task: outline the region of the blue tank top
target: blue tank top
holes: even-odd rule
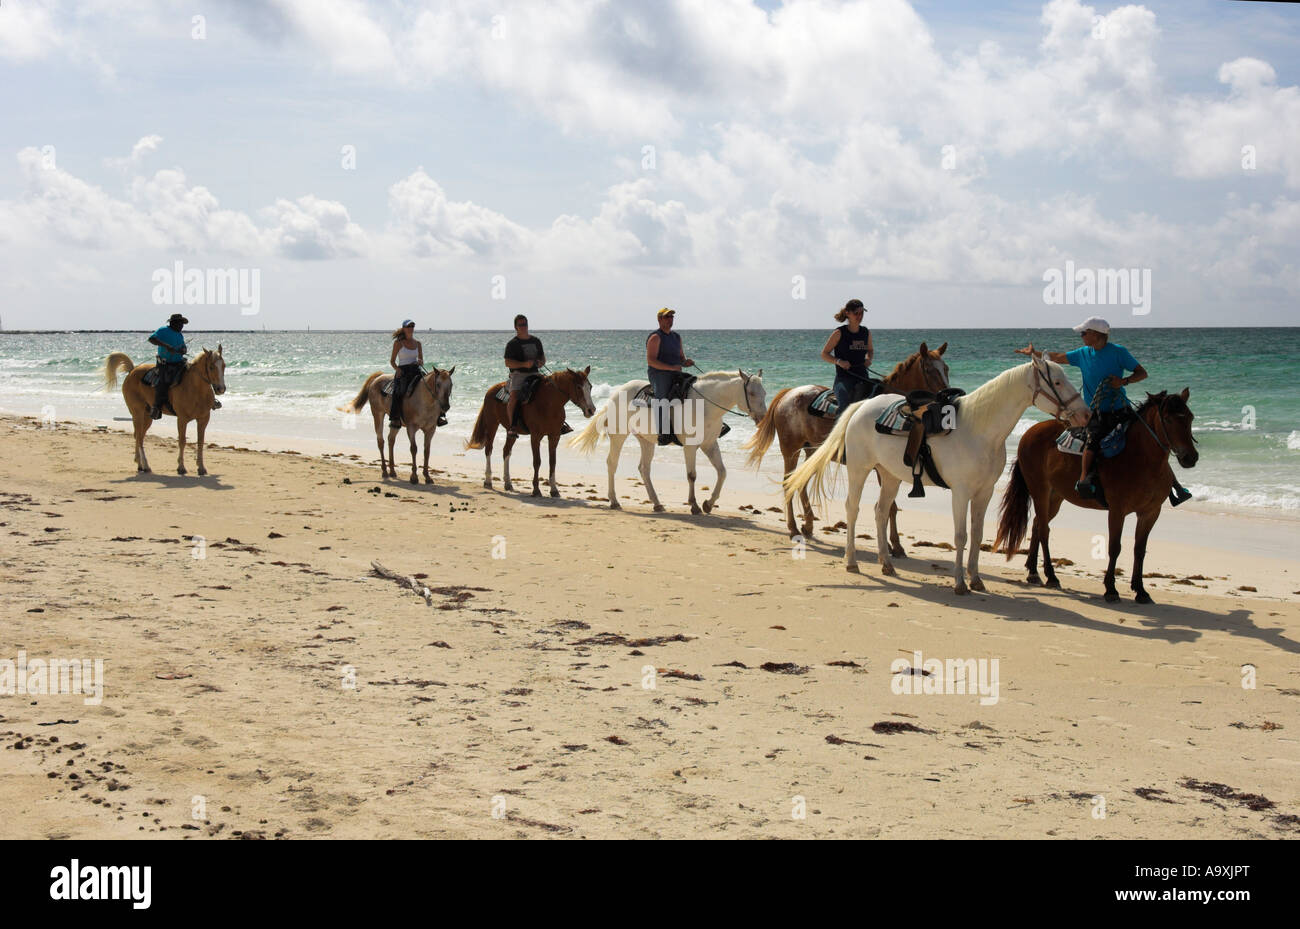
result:
[[[841,337],[831,352],[835,358],[848,361],[852,367],[862,367],[866,365],[866,361],[869,341],[869,329],[863,325],[856,334],[850,332],[848,324],[837,327]]]
[[[659,348],[655,359],[665,364],[679,365],[683,363],[680,334],[676,332],[663,333],[659,328],[647,336],[647,343],[651,337],[657,334],[660,338]]]

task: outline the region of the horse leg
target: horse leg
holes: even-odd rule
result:
[[[1125,514],[1118,512],[1118,507],[1108,510],[1109,550],[1109,565],[1104,579],[1105,589],[1105,601],[1110,602],[1115,602],[1121,599],[1114,582],[1116,565],[1122,547],[1122,528]]]
[[[1135,551],[1132,572],[1131,589],[1135,591],[1135,602],[1142,604],[1149,604],[1154,602],[1145,589],[1143,582],[1144,561],[1148,537],[1160,513],[1160,507],[1157,505],[1151,509],[1138,514],[1135,532]]]
[[[178,458],[177,473],[184,476],[187,472],[184,463],[184,454],[188,421],[182,418],[178,412],[177,417],[178,439]]]
[[[877,547],[882,573],[890,577],[897,574],[892,562],[892,552],[884,543],[888,515],[891,511],[901,482],[890,473],[882,469],[876,469],[881,485],[880,495],[875,505],[875,514]]]
[[[639,435],[637,437],[641,446],[641,452],[639,470],[645,488],[652,503],[654,512],[663,512],[664,508],[655,491],[650,476],[650,467],[656,446],[655,439]]]
[[[1044,573],[1046,577],[1045,588],[1059,589],[1061,585],[1055,571],[1049,548],[1050,530],[1050,523],[1059,510],[1064,498],[1052,495],[1046,503],[1040,509],[1037,502],[1035,503],[1036,515],[1036,523],[1041,519],[1041,539]]]
[[[133,413],[135,440],[135,455],[138,472],[150,473],[150,468],[147,461],[144,448],[144,438],[152,421],[146,407]]]
[[[423,434],[424,439],[423,460],[423,476],[425,484],[432,484],[433,482],[429,470],[429,459],[431,443],[436,427],[425,430]]]
[[[557,446],[559,438],[559,434],[552,434],[549,438],[548,453],[549,451],[549,475],[550,495],[553,499],[561,497],[556,481],[556,468]]]
[[[967,566],[970,588],[975,591],[985,591],[985,586],[979,575],[978,566],[983,534],[983,526],[988,506],[994,491],[994,485],[990,484],[987,488],[976,493],[972,499],[970,511],[971,521],[971,542]]]
[[[485,456],[485,471],[484,488],[489,490],[493,489],[493,481],[491,467],[492,450],[498,425],[494,423],[483,443],[483,448]]]
[[[720,494],[727,473],[718,442],[715,440],[710,447],[705,449],[705,453],[716,471],[716,480],[711,496],[703,505],[704,512],[709,513],[715,506]]]
[[[387,469],[384,456],[383,433],[383,425],[384,413],[376,406],[372,402],[372,411],[374,419],[375,432],[377,447],[379,452],[381,468],[381,480],[387,479]]]
[[[510,458],[513,447],[518,437],[507,429],[507,436],[503,448],[503,486],[505,491],[512,492],[513,488],[510,473]]]
[[[205,466],[203,456],[205,437],[205,433],[209,418],[206,414],[196,420],[197,440],[197,474],[204,477],[207,473]]]
[[[397,475],[395,465],[395,443],[398,432],[401,427],[393,427],[390,425],[387,444],[388,452],[388,465],[389,471],[388,476],[396,479]]]
[[[812,538],[814,527],[814,517],[812,505],[807,493],[806,485],[800,489],[800,496],[803,518],[802,533],[805,538]],[[805,460],[811,457],[814,451],[811,447],[804,450]],[[797,467],[798,461],[798,452],[796,451],[793,464]]]
[[[799,451],[796,449],[792,455],[782,449],[783,465],[783,478],[788,478],[798,466]],[[796,527],[794,515],[794,501],[791,497],[785,504],[788,534],[792,539],[798,537],[801,533]],[[810,535],[810,527],[805,519],[803,536]]]
[[[620,509],[621,507],[616,494],[615,479],[616,470],[622,447],[628,437],[627,434],[618,434],[610,432],[608,437],[609,441],[609,448],[607,454],[608,488],[608,500],[611,509]]]
[[[409,423],[409,417],[403,417],[406,422],[406,431],[408,436],[409,446],[411,457],[411,472],[409,482],[413,484],[418,484],[417,465],[417,445],[415,437],[415,427]]]
[[[856,555],[855,534],[862,493],[869,471],[859,467],[856,461],[848,467],[848,485],[845,505],[846,519],[845,570],[852,573],[860,573]],[[891,567],[886,573],[892,573]]]
[[[954,488],[952,492],[952,507],[954,523],[954,561],[955,593],[959,595],[965,595],[970,592],[966,582],[963,565],[963,553],[966,547],[968,539],[967,530],[967,517],[970,498]]]
[[[530,429],[530,441],[533,458],[533,486],[531,494],[532,497],[540,497],[539,474],[541,462],[541,441],[540,424],[535,428]]]
[[[699,446],[688,444],[683,449],[686,468],[686,474],[688,481],[688,503],[692,514],[697,515],[702,512],[697,502],[695,488],[697,474],[696,461]]]
[[[889,555],[896,557],[907,557],[907,553],[902,548],[902,542],[898,535],[898,500],[889,500]],[[876,477],[880,478],[880,486],[883,491],[885,484],[884,474],[880,474],[880,469],[876,469]]]

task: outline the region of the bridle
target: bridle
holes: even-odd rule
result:
[[[1132,405],[1130,400],[1130,406],[1133,410],[1135,418],[1139,420],[1151,435],[1153,439],[1166,455],[1172,454],[1172,442],[1168,441],[1169,434],[1167,424],[1164,419],[1164,405],[1171,397],[1165,396],[1155,405],[1155,409],[1157,421],[1165,435],[1166,441],[1162,442],[1145,419]],[[1196,442],[1194,435],[1191,439]]]
[[[746,408],[745,413],[752,419],[756,419],[752,409],[748,394],[748,386],[754,375],[748,375],[738,372],[742,379],[743,394]],[[706,402],[718,408],[723,410],[724,414],[735,412],[731,407],[724,407],[705,396],[692,383],[690,390],[694,391]]]
[[[215,393],[217,386],[212,376],[212,365],[216,356],[209,350],[205,349],[203,353],[202,378],[212,387]]]
[[[1032,362],[1035,380],[1031,397],[1031,406],[1039,396],[1050,396],[1058,408],[1053,419],[1068,425],[1065,421],[1064,417],[1068,410],[1069,405],[1056,388],[1050,376],[1050,370],[1046,366],[1046,362],[1039,357],[1032,357]],[[1041,385],[1045,380],[1048,390],[1044,390]],[[1038,368],[1041,361],[1043,365],[1043,369]]]

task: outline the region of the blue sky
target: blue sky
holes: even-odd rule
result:
[[[229,305],[184,307],[197,328],[387,327],[411,315],[427,328],[507,328],[514,312],[527,312],[537,328],[651,327],[658,306],[673,305],[688,326],[829,326],[832,311],[853,295],[866,300],[872,326],[1049,326],[1076,323],[1080,307],[1045,305],[1043,274],[1072,260],[1078,267],[1151,269],[1152,313],[1133,318],[1127,305],[1084,308],[1132,325],[1295,324],[1300,300],[1300,89],[1300,11],[1284,4],[1192,2],[1115,6],[1078,3],[775,2],[386,2],[279,0],[206,4],[197,38],[193,5],[164,0],[6,1],[0,9],[0,296],[5,327],[146,328],[172,311],[152,300],[152,272],[164,267],[256,269],[262,289],[256,317]],[[355,168],[343,165],[342,147],[355,147]]]

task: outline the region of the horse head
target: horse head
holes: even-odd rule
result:
[[[760,368],[756,374],[748,375],[742,370],[738,369],[743,389],[743,404],[745,411],[756,424],[760,423],[767,411],[765,389],[762,383],[762,369]]]
[[[441,413],[446,414],[450,408],[450,399],[453,386],[452,375],[455,370],[454,364],[450,369],[441,370],[434,365],[426,380],[426,384],[435,400],[439,404]]]
[[[591,387],[589,378],[590,364],[585,369],[578,371],[567,368],[560,374],[564,377],[557,377],[557,381],[563,380],[563,388],[568,400],[576,405],[583,413],[585,417],[589,418],[595,414],[596,410],[591,394]]]
[[[211,385],[215,394],[220,395],[226,393],[225,372],[225,364],[222,346],[220,342],[216,353],[205,347],[203,351],[203,373],[205,378]]]
[[[1078,392],[1072,385],[1061,366],[1046,358],[1041,351],[1033,350],[1031,345],[1031,360],[1029,364],[1029,386],[1032,392],[1031,403],[1040,410],[1057,419],[1065,421],[1072,427],[1080,427],[1086,425],[1091,416],[1091,411]]]
[[[1200,456],[1195,447],[1196,440],[1192,431],[1194,415],[1186,403],[1191,391],[1185,387],[1181,393],[1170,395],[1163,391],[1156,395],[1148,394],[1148,400],[1139,412],[1143,412],[1149,407],[1155,410],[1154,433],[1163,439],[1181,467],[1190,468],[1195,466]]]

